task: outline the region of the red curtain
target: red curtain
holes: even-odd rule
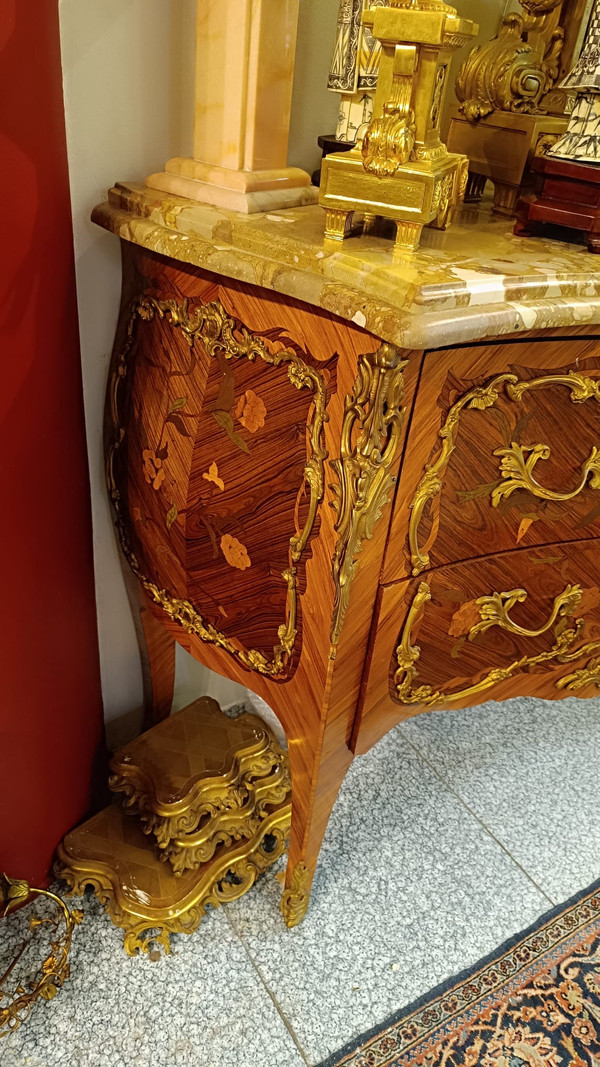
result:
[[[92,560],[92,539],[78,335],[57,3],[46,0],[0,0],[0,643],[0,870],[40,885],[47,876],[55,846],[66,831],[88,811],[94,763],[102,743],[102,717]]]

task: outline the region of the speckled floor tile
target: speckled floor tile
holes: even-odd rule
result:
[[[0,1042],[1,1067],[280,1067],[306,1067],[302,1058],[277,1010],[222,911],[210,911],[195,935],[174,938],[172,954],[153,962],[146,958],[128,958],[122,949],[122,934],[116,930],[94,900],[85,904],[85,922],[76,930],[72,952],[72,977],[50,1003],[40,1002],[22,1028]]]
[[[600,876],[600,822],[597,815],[598,771],[600,764],[600,700],[568,699],[554,702],[521,698],[501,703],[489,703],[479,708],[426,714],[400,726],[401,734],[415,746],[521,864],[556,904],[562,901]]]
[[[253,892],[228,907],[226,913],[287,1018],[311,1063],[316,1063],[356,1035],[485,954],[547,910],[549,902],[408,745],[396,730],[353,764],[332,815],[322,852],[309,911],[303,925],[288,932],[278,911],[281,888],[271,871]]]

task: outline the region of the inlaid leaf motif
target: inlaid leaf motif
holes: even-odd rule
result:
[[[244,427],[253,433],[264,426],[267,412],[266,406],[261,398],[252,390],[246,390],[244,394],[239,398],[235,410],[236,417]]]
[[[229,534],[226,534],[221,537],[220,544],[221,550],[228,564],[233,567],[242,570],[246,569],[251,566],[251,561],[246,548],[238,539]]]
[[[167,529],[170,529],[173,524],[176,520],[178,516],[178,510],[175,504],[173,503],[166,516],[166,521]]]
[[[533,522],[537,520],[538,516],[533,516],[529,515],[522,518],[521,522],[520,522],[517,535],[517,544],[521,541],[526,534]]]
[[[202,478],[213,483],[222,491],[224,491],[225,487],[224,481],[219,477],[218,470],[218,466],[216,462],[212,462],[208,471],[202,474]]]
[[[244,452],[249,453],[250,449],[241,436],[235,431],[233,419],[230,412],[218,409],[212,412],[212,414],[218,424],[222,427],[233,442],[238,447]]]
[[[167,416],[166,422],[172,424],[180,435],[186,437],[190,436],[189,432],[182,417],[176,413],[172,413]]]
[[[169,410],[169,414],[176,412],[183,408],[187,404],[188,396],[182,396],[184,397],[179,397],[174,400]]]
[[[461,502],[467,502],[483,496],[488,496],[495,488],[501,484],[501,480],[499,479],[490,483],[480,485],[470,490],[457,491],[456,495]]]

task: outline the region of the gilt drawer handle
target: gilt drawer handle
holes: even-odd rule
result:
[[[555,598],[552,611],[546,623],[537,630],[526,629],[514,622],[510,617],[510,612],[516,603],[524,603],[528,596],[527,591],[521,588],[506,592],[495,592],[490,595],[478,598],[475,603],[479,609],[480,621],[472,626],[467,634],[469,642],[475,640],[477,636],[494,626],[498,626],[505,631],[519,636],[530,637],[539,637],[552,628],[558,619],[572,614],[580,604],[582,597],[582,588],[578,585],[568,585],[562,593]]]
[[[397,668],[394,676],[395,699],[406,705],[440,706],[472,697],[511,677],[519,670],[553,660],[559,663],[568,663],[600,650],[600,640],[572,649],[581,637],[584,626],[584,618],[573,619],[573,625],[562,629],[554,624],[574,613],[581,603],[583,591],[579,585],[569,585],[555,598],[552,610],[546,623],[537,630],[524,629],[512,620],[509,613],[516,603],[523,603],[529,594],[523,589],[494,593],[475,600],[481,618],[470,627],[467,635],[468,641],[474,641],[482,633],[494,626],[498,626],[505,631],[522,637],[538,637],[555,627],[554,643],[550,649],[535,656],[522,656],[506,667],[492,667],[478,682],[454,692],[446,693],[427,684],[416,686],[421,648],[413,643],[412,630],[432,597],[429,583],[421,582],[409,610],[396,653]],[[574,689],[596,682],[600,685],[600,668],[595,660],[584,670],[557,680],[556,687]]]
[[[508,498],[515,490],[524,489],[539,498],[552,501],[567,501],[573,499],[585,488],[590,476],[589,487],[593,489],[600,489],[600,450],[594,446],[589,457],[582,466],[582,478],[580,484],[571,492],[558,492],[542,486],[535,478],[534,469],[539,460],[548,460],[552,451],[546,444],[537,444],[533,446],[521,446],[512,441],[510,448],[496,449],[494,455],[501,457],[500,472],[504,481],[491,492],[492,506],[497,507],[504,498]]]
[[[420,542],[419,529],[427,504],[441,493],[445,472],[455,447],[462,414],[465,409],[485,410],[495,405],[502,393],[515,402],[521,401],[525,393],[533,389],[561,386],[569,389],[572,403],[582,403],[592,398],[600,403],[600,381],[572,371],[565,374],[549,375],[521,382],[515,374],[503,374],[495,377],[482,386],[474,387],[456,401],[450,408],[444,424],[438,434],[441,447],[435,459],[427,465],[410,504],[409,543],[413,575],[418,575],[430,565],[429,549],[436,539],[439,517],[434,516],[428,542],[423,546]],[[532,471],[539,459],[548,459],[550,452],[548,446],[538,445],[531,449],[521,449],[513,443],[510,449],[499,450],[493,454],[502,456],[501,471],[507,481],[492,492],[492,503],[496,508],[500,500],[518,488],[526,488],[536,496],[551,500],[569,500],[581,492],[591,474],[590,488],[600,488],[600,452],[595,447],[582,469],[583,483],[574,491],[565,495],[546,490],[536,482]],[[528,451],[532,453],[527,460],[524,453]]]

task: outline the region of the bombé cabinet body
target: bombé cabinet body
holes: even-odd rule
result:
[[[169,224],[136,231],[127,228],[133,216],[112,205],[97,220],[125,238],[122,304],[108,390],[106,430],[108,484],[123,552],[137,581],[148,698],[155,719],[170,712],[176,640],[206,666],[251,688],[273,707],[286,732],[292,778],[293,810],[288,871],[281,907],[289,926],[301,920],[306,908],[324,830],[342,780],[355,754],[364,753],[399,721],[429,709],[461,707],[520,694],[554,699],[595,694],[600,675],[600,330],[590,322],[512,331],[504,322],[496,337],[451,343],[405,347],[378,330],[371,303],[364,315],[343,314],[343,291],[335,312],[317,304],[308,284],[298,297],[275,291],[250,247],[237,255],[235,272],[222,269],[231,234],[209,244],[215,254],[194,265],[169,239]]]

